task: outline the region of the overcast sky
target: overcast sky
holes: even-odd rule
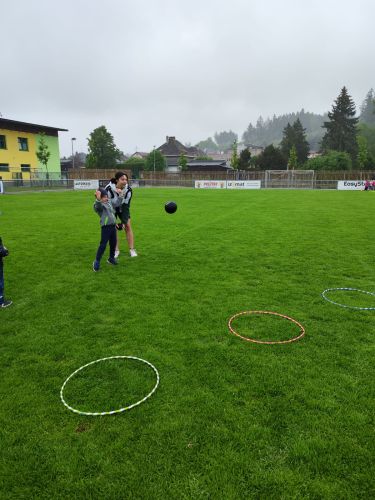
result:
[[[60,133],[60,153],[67,156],[71,154],[71,138],[76,136],[75,150],[87,152],[87,138],[92,130],[104,124],[113,135],[116,144],[123,152],[148,151],[164,142],[167,135],[174,136],[182,142],[194,144],[218,132],[231,129],[241,137],[250,122],[255,123],[259,115],[265,117],[301,110],[322,113],[329,110],[344,84],[359,108],[369,89],[375,86],[375,0],[369,0],[207,0],[18,0],[2,4],[0,16],[2,46],[0,66],[0,113],[6,118],[70,129]]]

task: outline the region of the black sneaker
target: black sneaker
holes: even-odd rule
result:
[[[107,263],[111,264],[112,265],[116,265],[118,264],[116,259],[114,258],[108,258]]]
[[[5,300],[0,306],[1,308],[5,308],[11,305],[12,303],[12,301],[10,300]]]

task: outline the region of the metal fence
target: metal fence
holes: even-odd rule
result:
[[[53,179],[23,180],[19,179],[17,180],[10,180],[2,181],[4,193],[12,193],[34,191],[60,190],[73,189],[74,187],[74,181],[66,179]]]
[[[304,173],[300,175],[295,171],[289,174],[285,171],[281,173],[274,172],[271,174],[266,171],[260,172],[252,172],[243,174],[238,171],[236,177],[223,175],[215,175],[216,179],[206,175],[197,176],[191,175],[173,175],[167,174],[138,179],[133,179],[131,183],[133,187],[146,188],[159,187],[194,188],[196,180],[261,180],[261,189],[337,189],[338,180],[358,180],[371,179],[375,177],[375,172],[360,173],[340,176],[338,172],[332,172],[330,176],[325,177],[320,171],[319,176],[315,174],[308,174]],[[33,191],[74,190],[74,180],[63,178],[57,179],[35,178],[28,180],[18,179],[2,181],[4,193],[12,193]],[[99,180],[101,186],[106,184],[109,180],[104,177]]]
[[[154,181],[171,180],[176,181],[187,180],[264,180],[267,172],[278,172],[285,175],[304,176],[310,171],[302,170],[284,170],[280,171],[274,170],[263,171],[247,170],[242,170],[214,171],[210,170],[208,171],[165,172],[155,171],[157,172],[142,171],[140,175],[140,179]],[[317,180],[363,180],[375,178],[375,171],[346,170],[344,171],[314,171],[314,178]],[[69,170],[66,174],[69,179],[109,179],[114,176],[116,170],[94,169],[84,169]],[[129,176],[129,179],[133,177],[131,171],[124,170]]]

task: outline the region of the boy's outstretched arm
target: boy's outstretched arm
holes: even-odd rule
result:
[[[93,207],[96,213],[101,214],[103,211],[103,206],[101,202],[101,195],[100,191],[97,190],[95,193],[96,200]]]

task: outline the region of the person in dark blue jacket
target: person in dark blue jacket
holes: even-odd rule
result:
[[[5,308],[11,305],[13,301],[9,300],[6,300],[4,296],[4,281],[3,262],[3,258],[7,256],[9,253],[6,247],[3,245],[1,237],[0,238],[0,308]]]
[[[119,197],[114,204],[108,201],[108,192],[103,188],[99,188],[95,193],[96,200],[94,204],[94,211],[100,216],[101,234],[101,239],[93,265],[93,269],[95,272],[99,271],[101,259],[108,243],[110,251],[107,262],[113,265],[117,265],[117,261],[115,257],[116,237],[116,222],[115,207],[120,205],[122,200]]]

